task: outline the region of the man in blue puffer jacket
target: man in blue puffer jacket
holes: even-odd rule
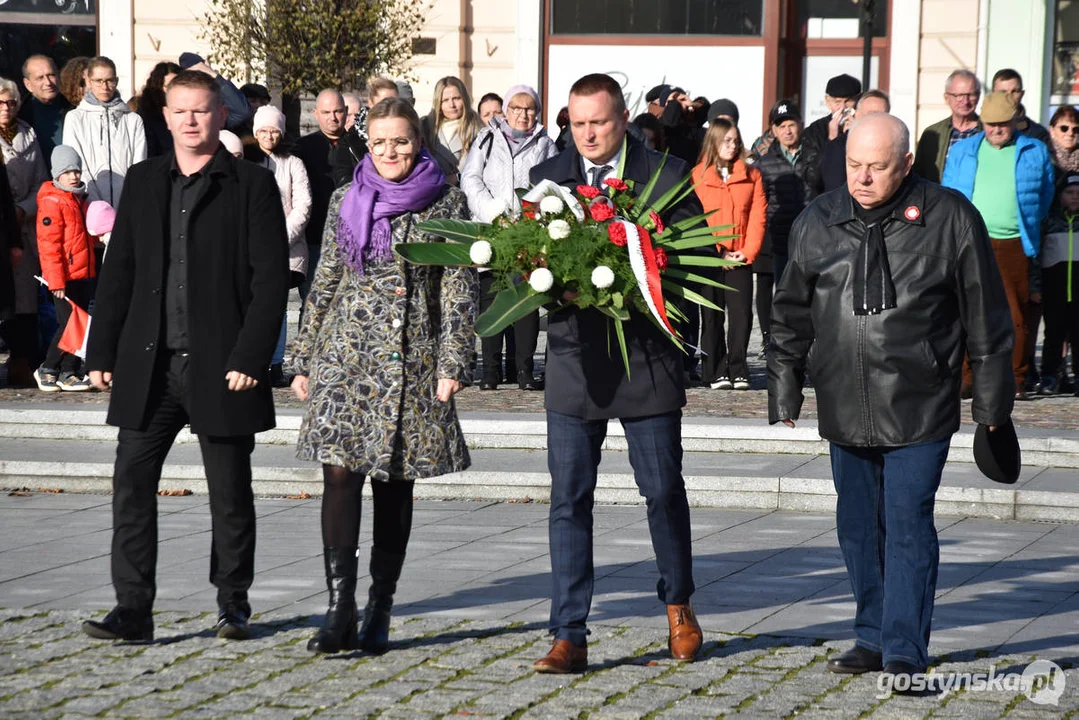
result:
[[[943,172],[942,185],[958,190],[968,198],[979,211],[986,225],[1005,287],[1015,329],[1013,364],[1018,398],[1026,398],[1022,391],[1034,340],[1032,330],[1038,323],[1031,310],[1040,307],[1041,291],[1037,270],[1041,244],[1040,227],[1048,212],[1054,196],[1054,174],[1049,152],[1044,143],[1015,131],[1016,104],[1007,93],[995,92],[988,95],[983,104],[981,118],[986,130],[955,144],[950,153]],[[964,385],[970,387],[969,368],[964,367]]]

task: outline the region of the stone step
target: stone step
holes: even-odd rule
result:
[[[686,451],[682,467],[690,503],[694,506],[822,512],[834,512],[835,500],[829,458],[804,455],[721,453]],[[937,498],[937,513],[942,516],[982,517],[998,519],[1079,522],[1079,493],[1073,469],[1026,467],[1017,484],[1008,487],[990,482],[970,463],[948,462]],[[0,488],[58,489],[70,492],[110,492],[115,449],[112,443],[89,440],[4,439],[0,440]],[[481,449],[472,451],[472,465],[468,470],[416,482],[415,496],[432,499],[483,499],[509,501],[548,501],[550,483],[546,453],[541,450]],[[300,495],[320,496],[323,487],[317,464],[297,460],[292,446],[261,444],[256,447],[252,459],[256,493],[265,496]],[[643,502],[634,482],[627,452],[609,449],[600,464],[596,495],[597,502],[638,504]],[[206,485],[198,446],[190,443],[173,447],[164,467],[161,488],[206,493]]]
[[[686,417],[683,421],[683,447],[686,452],[815,455],[827,455],[829,445],[818,436],[815,421],[803,421],[793,430],[780,425],[769,426],[765,420]],[[0,438],[115,441],[117,429],[105,424],[105,409],[101,405],[58,408],[32,404],[0,404]],[[545,418],[540,414],[508,413],[464,413],[460,419],[469,446],[474,449],[526,449],[541,450],[547,447]],[[1030,467],[1079,468],[1079,432],[1062,430],[1021,429],[1020,438],[1024,465]],[[283,408],[277,411],[277,428],[257,435],[259,445],[295,446],[301,419],[299,409]],[[952,439],[949,459],[954,462],[972,462],[973,428],[965,425]],[[604,449],[625,450],[624,430],[617,421],[610,421]],[[185,429],[176,440],[182,444],[194,443],[198,440]]]

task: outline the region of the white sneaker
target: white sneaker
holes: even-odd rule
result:
[[[738,377],[733,382],[733,390],[744,391],[750,389],[750,384],[747,378]]]
[[[733,388],[732,383],[728,377],[721,377],[711,383],[710,384],[710,388],[716,390],[729,390]]]

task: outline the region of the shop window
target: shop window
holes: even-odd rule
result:
[[[1079,102],[1079,0],[1057,0],[1054,36],[1052,89],[1054,103],[1072,103]]]
[[[861,27],[861,17],[866,0],[855,2],[851,0],[804,0],[798,4],[800,24],[807,39],[856,39],[862,36]],[[873,0],[874,11],[872,27],[872,36],[877,37],[884,37],[887,33],[888,0]]]
[[[558,35],[704,35],[761,36],[763,27],[763,0],[551,0],[551,34]]]
[[[52,57],[59,68],[72,57],[97,55],[97,0],[7,0],[0,4],[0,76],[15,80],[21,85],[21,65],[32,54],[44,54]]]

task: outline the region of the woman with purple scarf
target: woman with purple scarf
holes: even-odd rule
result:
[[[452,398],[470,375],[479,284],[474,269],[408,265],[392,253],[394,243],[442,241],[417,230],[416,224],[429,219],[468,218],[465,195],[451,186],[422,143],[419,117],[407,101],[389,97],[371,109],[368,116],[368,153],[354,172],[352,182],[333,193],[323,234],[322,253],[291,354],[292,388],[305,405],[297,457],[322,463],[324,483],[321,523],[329,604],[324,626],[308,644],[309,651],[328,653],[357,649],[380,654],[389,648],[390,613],[411,530],[414,480],[464,470],[471,463]],[[371,479],[374,504],[369,596],[360,624],[355,596],[362,487],[366,478]]]

